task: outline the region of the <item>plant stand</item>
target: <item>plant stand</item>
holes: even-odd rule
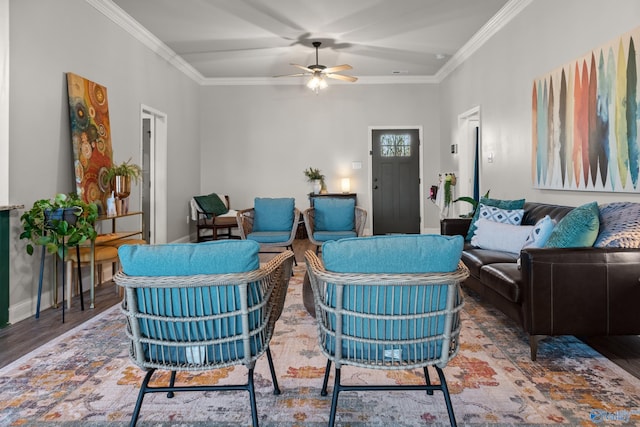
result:
[[[35,318],[38,319],[40,314],[41,299],[43,278],[45,257],[46,257],[46,249],[43,245],[40,266],[39,280],[36,313]],[[62,323],[65,323],[65,290],[66,286],[65,275],[66,269],[63,265],[62,272]],[[81,308],[82,312],[84,309],[83,288],[80,262],[78,263],[77,268]],[[80,250],[79,246],[76,246],[77,259],[80,260]],[[57,289],[57,276],[54,279],[54,285]],[[64,252],[64,240],[63,242],[63,254]],[[53,255],[57,257],[57,254]]]

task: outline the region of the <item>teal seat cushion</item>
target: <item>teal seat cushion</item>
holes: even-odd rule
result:
[[[283,231],[287,230],[291,231],[294,219],[295,198],[255,198],[254,203],[254,218],[253,231]]]
[[[451,272],[456,270],[461,256],[464,242],[462,236],[420,235],[386,235],[344,239],[325,242],[322,247],[324,265],[327,270],[337,272],[370,273],[410,273]]]
[[[290,239],[291,235],[291,230],[287,231],[259,231],[250,233],[245,237],[248,239],[260,243],[282,243],[286,242]]]
[[[471,241],[476,229],[475,223],[479,219],[480,211],[479,207],[481,203],[487,206],[494,207],[505,210],[512,210],[523,209],[525,201],[525,199],[507,200],[493,199],[489,198],[481,197],[477,208],[471,221],[471,222],[465,241]]]
[[[357,237],[357,233],[354,231],[317,231],[313,233],[313,238],[318,242],[324,242],[332,240],[337,240],[347,238]]]
[[[318,198],[314,201],[315,215],[315,230],[322,231],[341,231],[354,230],[355,226],[355,200],[350,198]]]
[[[556,248],[592,247],[598,236],[600,224],[599,215],[599,209],[596,201],[575,208],[562,218],[554,228],[544,247]]]
[[[259,268],[259,244],[249,240],[222,240],[213,242],[151,245],[123,245],[118,248],[118,255],[124,273],[131,276],[180,276],[200,274],[215,274],[248,272]]]

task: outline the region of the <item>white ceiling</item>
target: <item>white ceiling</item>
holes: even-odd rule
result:
[[[329,67],[340,64],[350,64],[354,69],[341,73],[362,77],[403,75],[408,76],[434,76],[466,46],[499,20],[509,6],[522,0],[100,0],[99,3],[111,3],[110,7],[119,13],[125,11],[133,27],[141,26],[167,46],[195,70],[203,79],[260,78],[299,72],[290,63],[305,65],[315,64],[315,52],[311,42],[320,40],[319,63]]]

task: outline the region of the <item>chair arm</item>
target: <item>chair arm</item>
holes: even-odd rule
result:
[[[640,250],[620,248],[595,248],[552,248],[526,249],[521,252],[522,285],[524,329],[532,335],[599,335],[640,334],[640,312],[637,308],[637,303],[640,299]]]
[[[355,230],[358,237],[362,236],[363,234],[367,217],[367,211],[363,208],[355,205]]]
[[[241,239],[246,239],[246,236],[252,232],[253,228],[254,218],[255,212],[254,208],[249,208],[247,209],[238,210],[236,216]]]
[[[306,209],[303,212],[303,218],[308,237],[312,238],[314,230],[315,230],[315,208],[311,207]]]
[[[460,235],[466,238],[471,222],[472,218],[445,218],[440,221],[440,227],[441,235],[447,235],[451,236],[456,235]]]

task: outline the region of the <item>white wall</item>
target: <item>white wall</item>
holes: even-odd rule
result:
[[[296,197],[296,206],[301,210],[309,206],[307,195],[312,189],[303,176],[303,170],[309,167],[319,168],[326,177],[329,192],[340,192],[340,177],[351,176],[351,191],[358,193],[358,204],[369,210],[369,126],[422,126],[424,131],[424,171],[425,189],[436,183],[439,170],[439,105],[437,85],[366,85],[354,83],[334,85],[316,95],[302,84],[298,86],[248,86],[204,87],[201,91],[201,122],[202,152],[201,161],[202,193],[216,192],[229,193],[232,207],[245,208],[253,206],[253,197]],[[438,213],[432,202],[427,200],[425,204],[426,228],[438,228]],[[362,170],[351,170],[352,161],[362,161]]]
[[[52,197],[55,193],[75,191],[72,163],[72,152],[67,101],[66,72],[72,72],[104,85],[108,92],[114,161],[120,162],[131,158],[140,165],[140,105],[145,104],[168,115],[168,167],[167,176],[169,197],[167,238],[171,241],[185,236],[189,231],[185,220],[190,191],[199,187],[199,120],[197,110],[198,85],[159,57],[83,0],[10,0],[10,107],[9,202],[23,204],[28,208],[38,199]],[[35,312],[40,256],[29,257],[24,250],[26,242],[19,239],[21,229],[19,218],[22,211],[14,211],[11,216],[10,321],[14,322]],[[139,188],[133,186],[131,208],[139,210]],[[52,286],[48,270],[45,276],[45,291]],[[49,306],[50,298],[45,294],[44,307]]]
[[[492,198],[517,198],[575,206],[595,200],[601,203],[625,200],[640,201],[639,194],[559,191],[534,189],[531,180],[531,153],[532,87],[534,79],[578,58],[640,25],[640,2],[633,0],[606,1],[602,0],[535,0],[441,84],[441,132],[443,145],[455,140],[458,115],[476,106],[480,106],[482,127],[482,149],[484,153],[482,160],[481,195],[490,189]],[[442,166],[457,169],[457,158],[442,150]],[[494,152],[494,163],[487,162],[488,152]]]

